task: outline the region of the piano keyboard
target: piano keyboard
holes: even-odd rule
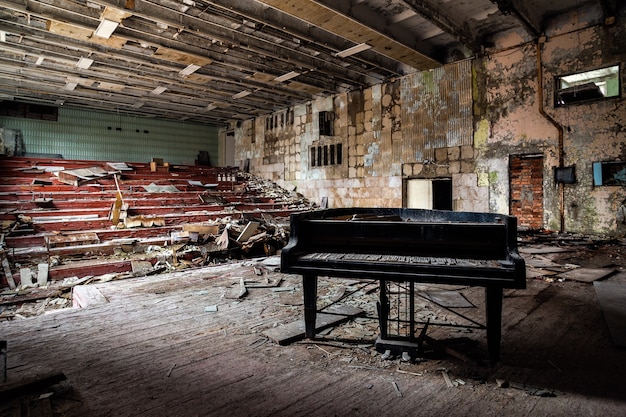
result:
[[[313,261],[338,261],[370,263],[385,263],[406,264],[465,267],[484,268],[501,268],[505,265],[513,264],[507,261],[491,260],[467,259],[440,257],[405,256],[399,255],[364,254],[344,253],[310,253],[299,257],[300,260]]]

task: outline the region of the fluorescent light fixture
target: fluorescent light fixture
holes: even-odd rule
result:
[[[252,92],[248,90],[244,90],[236,94],[231,97],[233,99],[237,99],[242,98],[251,94]]]
[[[167,87],[163,86],[159,86],[155,88],[151,91],[151,94],[157,95],[162,94],[166,89],[167,91]]]
[[[43,62],[45,58],[41,56],[39,56],[36,61],[35,64],[37,65],[41,65]]]
[[[107,19],[103,19],[94,33],[95,36],[108,39],[113,33],[120,23],[113,21]]]
[[[209,104],[206,108],[206,110],[213,110],[217,108],[218,106],[214,103]]]
[[[64,85],[64,90],[69,91],[71,91],[75,89],[77,85],[77,83],[73,82],[67,82],[65,86]]]
[[[81,57],[78,61],[76,65],[76,67],[83,69],[87,69],[93,64],[94,60],[89,58]]]
[[[284,74],[275,78],[274,77],[274,81],[279,82],[283,82],[301,75],[300,73],[295,71],[291,71],[291,72]]]
[[[145,103],[141,101],[139,101],[135,103],[131,106],[134,108],[139,108],[143,106],[144,106]]]
[[[362,43],[349,48],[348,48],[335,54],[336,57],[344,58],[353,55],[371,48],[373,46],[366,44],[368,43]]]
[[[187,76],[193,73],[199,69],[201,68],[201,66],[194,64],[189,64],[188,66],[179,72],[180,75]]]
[[[4,31],[0,31],[0,42],[6,42],[6,32]]]

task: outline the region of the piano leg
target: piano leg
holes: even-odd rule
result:
[[[304,309],[305,331],[305,337],[311,339],[315,337],[316,316],[317,310],[317,275],[303,275],[303,295]]]
[[[486,314],[487,336],[488,351],[490,361],[495,363],[499,361],[501,341],[501,321],[502,307],[503,289],[500,287],[486,287]]]

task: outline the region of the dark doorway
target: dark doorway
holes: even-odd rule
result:
[[[432,181],[433,201],[433,209],[440,210],[452,210],[452,181],[449,179],[439,179]]]

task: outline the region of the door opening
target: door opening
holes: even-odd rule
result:
[[[440,179],[407,179],[405,182],[404,205],[408,208],[435,209],[438,210],[452,210],[452,181],[448,178]]]

